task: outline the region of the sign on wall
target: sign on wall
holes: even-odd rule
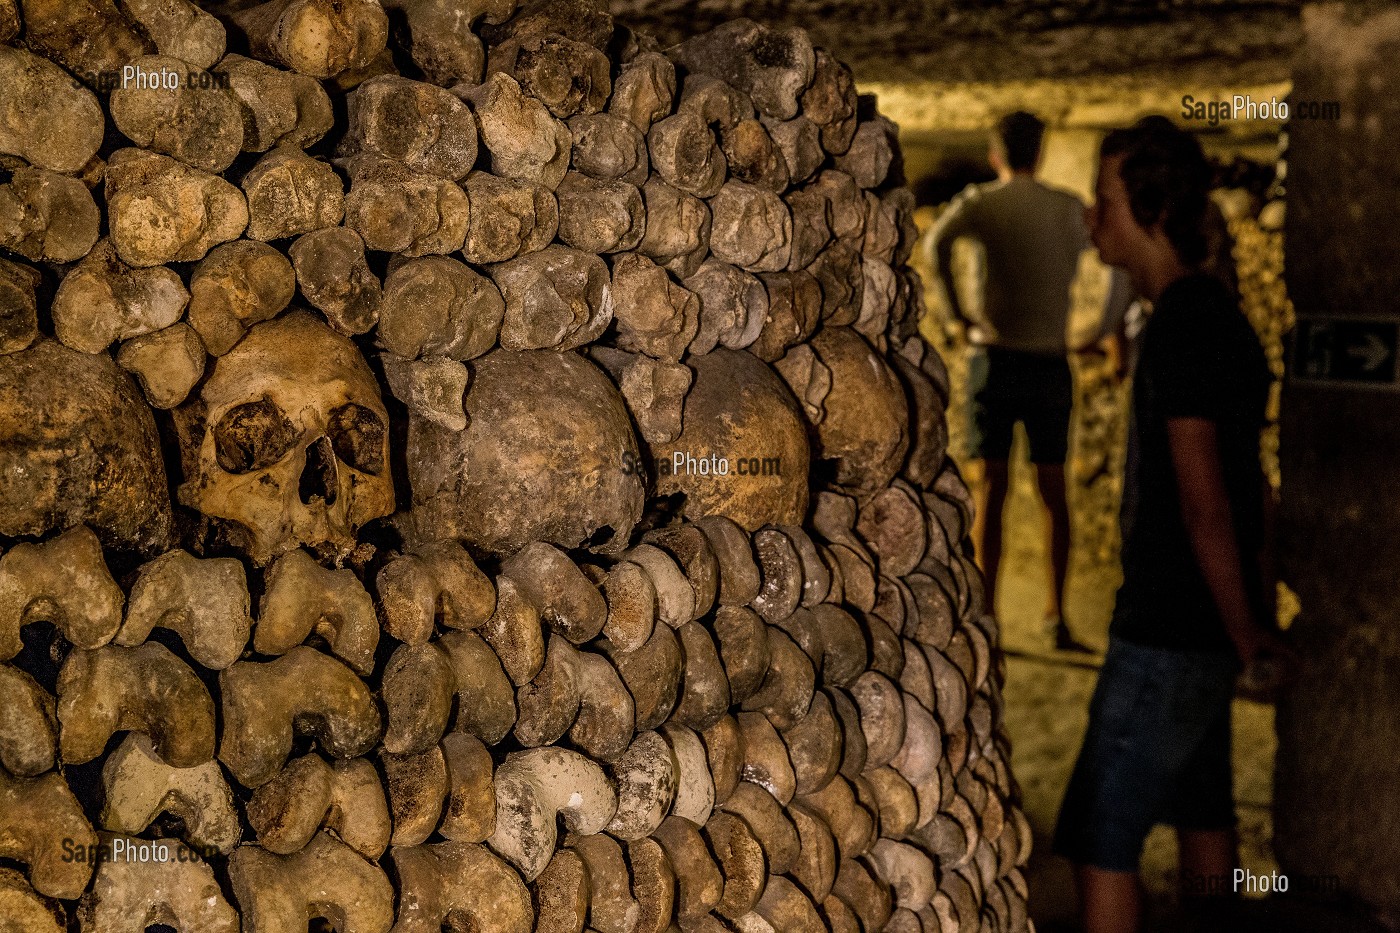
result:
[[[1326,317],[1300,317],[1297,321],[1293,337],[1292,358],[1289,373],[1293,381],[1396,391],[1400,391],[1400,357],[1396,354],[1400,343],[1400,318]]]

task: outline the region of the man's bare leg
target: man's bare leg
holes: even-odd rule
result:
[[[1206,933],[1235,928],[1229,913],[1237,897],[1232,887],[1234,870],[1238,867],[1237,840],[1235,833],[1229,830],[1193,830],[1177,829],[1182,904],[1188,922],[1194,923],[1193,929]]]
[[[1003,550],[1003,510],[1008,493],[1009,477],[1009,464],[1007,460],[979,460],[981,477],[979,507],[973,530],[977,561],[983,573],[988,608],[995,612],[996,581]]]
[[[1051,563],[1051,579],[1046,618],[1056,619],[1056,646],[1063,650],[1089,650],[1075,639],[1065,620],[1063,605],[1068,578],[1071,542],[1070,518],[1064,466],[1060,464],[1036,464],[1035,469],[1038,488],[1049,516],[1047,524],[1047,548]]]
[[[1136,933],[1140,930],[1142,905],[1141,885],[1137,872],[1110,871],[1090,866],[1078,865],[1076,869],[1076,879],[1079,896],[1081,917],[1085,933]]]

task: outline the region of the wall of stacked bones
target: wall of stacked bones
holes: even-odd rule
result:
[[[17,933],[172,929],[188,933],[590,931],[597,933],[1024,930],[1028,840],[1000,731],[996,640],[967,548],[969,494],[945,452],[946,371],[918,337],[919,282],[906,266],[914,235],[893,126],[854,92],[851,72],[795,31],[736,21],[667,49],[583,4],[492,0],[286,0],[205,10],[179,0],[0,3],[0,780],[0,928]]]

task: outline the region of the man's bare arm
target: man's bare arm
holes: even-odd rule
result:
[[[1200,418],[1172,418],[1167,421],[1168,440],[1177,482],[1182,516],[1196,559],[1238,654],[1247,665],[1265,645],[1265,635],[1251,608],[1219,451],[1216,425],[1211,420]]]
[[[930,234],[931,258],[944,292],[949,312],[954,320],[966,326],[971,324],[960,303],[952,267],[953,245],[957,238],[970,234],[970,227],[964,201],[960,198],[954,200],[935,224]]]

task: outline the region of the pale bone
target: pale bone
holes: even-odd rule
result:
[[[256,788],[273,778],[291,753],[295,730],[314,734],[321,749],[334,757],[344,759],[366,754],[379,740],[382,732],[379,713],[365,684],[344,664],[309,647],[299,645],[282,657],[269,663],[238,662],[220,674],[224,729],[218,757],[245,787]]]
[[[121,855],[101,860],[85,914],[85,921],[94,929],[119,933],[144,933],[150,924],[166,925],[182,933],[237,933],[240,929],[239,915],[220,892],[214,872],[193,850],[178,841],[151,843],[143,839],[116,836],[104,837],[102,845],[114,852],[119,841],[125,846]],[[168,856],[163,859],[142,860],[125,857],[132,849],[157,846]]]
[[[0,765],[9,773],[20,778],[35,777],[51,769],[57,761],[57,731],[54,699],[26,672],[6,664],[0,664]]]
[[[259,616],[253,639],[254,649],[262,655],[283,655],[302,643],[313,633],[325,641],[333,652],[361,675],[367,675],[373,670],[379,627],[372,600],[351,570],[331,570],[321,567],[304,550],[289,551],[277,559],[265,574],[265,590],[259,604]]]
[[[140,267],[200,260],[216,245],[239,237],[248,223],[247,203],[241,191],[225,180],[159,154],[130,148],[117,151],[109,159],[106,176],[106,195],[110,236],[119,257],[129,265]]]
[[[120,628],[125,597],[108,570],[96,534],[81,525],[43,544],[19,543],[0,558],[0,661],[12,658],[22,650],[21,630],[32,622],[47,621],[56,626],[66,640],[78,648],[97,648],[110,642]]]
[[[798,113],[798,98],[812,81],[815,67],[814,51],[805,32],[795,27],[767,27],[746,19],[738,19],[721,25],[668,50],[668,56],[691,73],[713,75],[747,93],[761,113],[781,119],[791,118]]]
[[[448,629],[469,630],[478,628],[490,618],[496,607],[496,596],[493,585],[460,544],[451,541],[419,547],[384,564],[376,578],[376,588],[385,633],[399,641],[414,645],[426,643],[431,637],[438,622]]]
[[[53,897],[77,899],[87,887],[93,868],[91,861],[65,858],[65,851],[95,852],[98,840],[72,791],[56,771],[31,780],[12,777],[0,770],[0,857],[23,863],[30,883],[36,892]],[[70,843],[66,850],[63,844],[65,840]]]
[[[81,180],[32,167],[16,169],[8,183],[0,186],[0,246],[33,261],[67,262],[80,259],[90,251],[98,239],[101,218],[92,196]]]
[[[679,767],[671,747],[657,732],[643,732],[637,736],[613,765],[612,772],[617,790],[618,803],[616,813],[605,829],[609,834],[624,841],[645,837],[656,829],[671,809],[677,793]]]
[[[905,738],[898,753],[889,763],[912,784],[917,785],[930,781],[936,773],[938,762],[944,753],[941,728],[930,712],[914,697],[906,693],[903,697],[905,710]]]
[[[246,152],[263,152],[280,145],[298,151],[312,145],[323,137],[334,126],[331,100],[320,82],[309,76],[282,70],[237,54],[226,55],[212,71],[227,81],[229,92],[239,103],[243,129],[243,146]]]
[[[459,431],[465,429],[469,421],[462,403],[470,381],[469,371],[463,363],[443,357],[428,357],[420,359],[404,359],[385,353],[381,358],[386,381],[392,394],[419,417],[449,430]]]
[[[483,846],[458,841],[405,848],[396,846],[391,854],[400,884],[400,905],[394,933],[434,933],[459,923],[469,923],[472,928],[493,933],[531,933],[535,917],[530,895],[517,872]]]
[[[0,152],[19,156],[35,167],[61,173],[78,172],[92,159],[101,143],[104,126],[103,114],[93,94],[85,88],[77,85],[57,65],[27,51],[6,46],[0,49],[0,114]]]
[[[572,138],[567,126],[553,117],[543,103],[524,94],[518,82],[507,74],[497,72],[489,76],[484,83],[472,88],[458,85],[452,92],[468,103],[476,119],[481,142],[488,151],[490,169],[493,174],[521,181],[538,183],[553,192],[568,169]]]
[[[104,239],[62,280],[54,296],[52,308],[55,336],[66,345],[87,353],[100,353],[114,342],[158,331],[177,323],[191,297],[174,270],[163,267],[136,269],[122,262],[110,240]]]
[[[242,911],[244,933],[277,933],[306,925],[308,916],[327,916],[337,928],[362,933],[388,933],[393,922],[393,888],[382,870],[324,831],[296,854],[281,857],[251,845],[240,846],[229,859],[228,873],[235,899]]]
[[[459,98],[438,86],[386,74],[364,82],[348,95],[348,128],[338,150],[342,156],[369,151],[404,163],[412,169],[455,181],[464,177],[476,162],[478,145],[476,125],[469,109]]]
[[[381,295],[381,283],[368,266],[365,256],[365,241],[354,230],[343,227],[330,227],[301,235],[291,246],[289,252],[301,293],[306,302],[321,311],[334,329],[348,336],[362,334],[372,329],[378,320]]]
[[[445,838],[458,842],[475,843],[483,842],[495,831],[496,805],[493,778],[493,762],[489,751],[481,740],[469,734],[458,732],[444,736],[441,747],[447,771],[446,799],[437,831]]]
[[[677,786],[675,800],[670,812],[697,825],[705,825],[714,807],[715,789],[704,745],[694,731],[676,723],[669,723],[661,730],[676,760]]]
[[[693,589],[680,568],[672,557],[652,544],[642,543],[625,553],[625,559],[637,564],[645,570],[652,581],[657,594],[658,619],[673,628],[677,628],[695,618],[695,597]]]
[[[198,334],[187,324],[181,322],[162,330],[130,339],[122,343],[116,355],[117,364],[135,376],[152,408],[165,410],[174,408],[186,399],[205,371],[206,355]]]
[[[160,758],[174,767],[193,767],[212,760],[215,736],[214,705],[206,687],[184,662],[159,643],[150,642],[134,648],[110,646],[70,653],[60,672],[57,685],[61,756],[66,764],[80,764],[100,756],[112,734],[121,730],[146,734]]]
[[[156,756],[149,739],[139,734],[129,734],[119,747],[104,762],[102,772],[104,798],[101,825],[108,830],[130,834],[142,834],[163,812],[179,817],[184,827],[182,838],[200,850],[228,854],[239,841],[241,829],[231,790],[218,764],[212,761],[190,768],[173,768]]]
[[[466,193],[453,182],[438,176],[416,171],[402,163],[367,152],[347,158],[345,165],[351,180],[351,188],[345,199],[345,224],[363,237],[366,248],[399,253],[408,257],[450,253],[463,248],[469,225],[469,202]]]
[[[271,0],[265,3],[239,11],[230,18],[247,35],[254,54],[315,78],[330,78],[348,70],[362,68],[384,49],[388,38],[388,19],[379,3],[369,0],[331,3],[327,0]]]
[[[515,581],[521,593],[535,605],[543,622],[575,644],[582,644],[595,638],[602,630],[607,618],[607,604],[595,585],[586,578],[571,559],[558,549],[544,542],[532,542],[501,564],[501,572]]]
[[[601,769],[586,757],[560,748],[548,747],[510,754],[496,772],[497,820],[496,830],[488,840],[490,847],[517,867],[526,881],[533,881],[544,869],[554,851],[556,839],[556,817],[561,815],[569,831],[584,835],[601,832],[614,816],[617,804],[616,795]]]
[[[888,765],[869,771],[862,775],[857,785],[862,791],[869,789],[871,800],[865,801],[877,814],[880,834],[887,838],[903,838],[920,825],[920,802],[917,791],[900,773]]]
[[[674,282],[662,267],[642,253],[628,253],[613,260],[610,298],[618,325],[617,345],[622,349],[647,354],[658,359],[674,363],[678,362],[697,333],[700,309],[699,301],[694,294]]]
[[[344,187],[340,178],[329,164],[311,157],[295,147],[282,145],[265,155],[245,174],[241,182],[248,206],[249,220],[246,235],[256,241],[278,240],[338,225],[344,216]]]
[[[820,142],[820,128],[805,116],[801,115],[789,120],[775,120],[764,116],[762,121],[783,157],[788,168],[790,184],[797,184],[807,180],[822,166],[826,158]]]
[[[875,843],[868,856],[876,875],[893,888],[896,906],[912,911],[917,911],[930,904],[934,891],[934,877],[933,864],[928,856],[913,846],[888,839],[881,839]]]
[[[644,536],[644,540],[661,548],[674,558],[683,571],[694,593],[694,607],[691,618],[698,620],[708,614],[715,601],[718,588],[719,565],[715,554],[703,532],[694,523],[683,523],[649,532]]]
[[[447,257],[431,256],[405,262],[393,269],[385,279],[379,305],[379,320],[376,333],[380,343],[397,356],[407,359],[436,356],[463,362],[481,355],[493,348],[498,336],[505,307],[499,291],[488,279],[461,262]]]
[[[568,350],[582,346],[600,337],[613,318],[606,266],[598,256],[565,246],[555,244],[491,267],[490,274],[506,302],[500,336],[501,346],[507,350],[552,349]]]
[[[775,528],[763,528],[753,538],[754,548],[762,573],[762,587],[752,603],[753,608],[768,622],[775,623],[786,619],[797,609],[802,597],[803,580],[801,560],[790,538]]]
[[[378,858],[389,844],[391,824],[383,787],[373,766],[367,759],[354,759],[328,764],[314,753],[289,762],[276,777],[256,790],[246,806],[247,818],[260,846],[276,854],[289,855],[301,850],[324,827],[333,830],[339,839],[366,858]]]
[[[177,88],[129,86],[124,82],[111,92],[109,107],[114,125],[139,147],[174,157],[204,171],[224,172],[243,147],[243,127],[239,104],[233,96],[215,85],[211,75],[179,59],[164,55],[148,55],[133,60],[129,66],[142,73],[172,72],[178,75]]]

